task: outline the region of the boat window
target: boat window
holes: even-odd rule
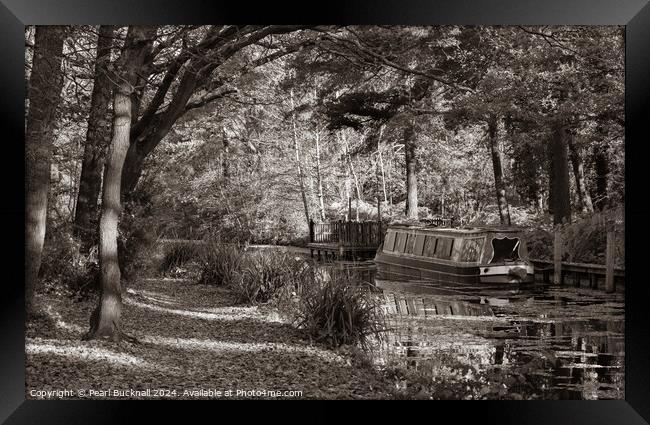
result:
[[[416,237],[415,242],[415,246],[413,251],[413,255],[414,254],[418,256],[422,256],[423,252],[425,237],[424,235],[418,234]]]
[[[394,251],[398,252],[403,253],[405,248],[406,238],[407,234],[402,232],[398,232],[396,235],[396,240],[395,244]]]
[[[415,234],[408,234],[404,253],[412,254],[414,248],[416,236]]]
[[[442,237],[444,238],[439,238],[435,252],[435,257],[442,259],[450,259],[453,248],[454,239],[452,238]]]
[[[475,238],[471,239],[466,239],[463,243],[460,259],[459,261],[464,262],[475,262],[479,261],[480,256],[482,248],[484,242],[484,238]]]
[[[386,236],[386,238],[384,242],[384,251],[393,251],[395,240],[395,232],[391,231],[389,231]]]
[[[519,248],[520,242],[519,238],[507,238],[492,238],[492,246],[494,251],[492,259],[489,263],[501,263],[507,261],[514,261],[519,259]]]
[[[434,257],[435,250],[437,239],[435,236],[426,236],[424,244],[423,255],[429,257]]]

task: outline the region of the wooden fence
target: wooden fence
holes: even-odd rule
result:
[[[350,221],[338,221],[323,223],[317,223],[310,221],[310,243],[329,244],[346,247],[377,247],[383,242],[383,231],[381,222],[371,221],[358,222]]]

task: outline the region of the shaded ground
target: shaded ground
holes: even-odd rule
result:
[[[40,398],[32,390],[73,390],[73,395],[51,394],[51,398],[80,398],[79,390],[112,390],[152,390],[146,395],[123,394],[120,398],[219,398],[206,393],[184,393],[184,391],[231,390],[233,398],[277,398],[270,391],[302,391],[302,395],[295,393],[284,394],[289,398],[390,398],[389,384],[370,368],[359,367],[347,350],[337,352],[310,343],[294,328],[280,320],[276,312],[269,308],[236,306],[231,294],[225,289],[195,284],[181,280],[145,279],[127,289],[124,299],[123,320],[124,331],[142,341],[136,345],[125,342],[118,344],[101,341],[80,341],[87,328],[93,305],[89,302],[75,302],[63,296],[40,295],[49,320],[28,324],[26,335],[26,398]],[[236,390],[261,391],[257,393],[236,396]],[[95,393],[91,398],[113,398],[109,394]]]

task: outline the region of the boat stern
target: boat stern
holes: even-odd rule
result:
[[[531,264],[520,263],[516,264],[495,265],[493,264],[481,266],[479,277],[481,283],[530,283],[534,281],[534,268]]]

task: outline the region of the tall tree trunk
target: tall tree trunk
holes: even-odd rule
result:
[[[345,131],[340,134],[344,144],[345,150],[346,159],[349,169],[354,181],[356,196],[356,220],[359,221],[359,202],[362,198],[358,177],[356,173],[352,162],[349,145]]]
[[[594,210],[592,202],[586,183],[583,164],[580,155],[573,139],[573,136],[570,132],[567,136],[567,140],[574,177],[577,194],[581,205],[581,209],[589,213],[593,213]]]
[[[222,144],[223,150],[221,153],[222,177],[227,181],[230,177],[230,164],[229,151],[230,143],[228,139],[224,129],[222,127]]]
[[[569,177],[567,145],[567,130],[566,126],[560,123],[554,123],[551,144],[550,166],[551,172],[549,176],[552,184],[549,188],[550,196],[552,203],[554,220],[554,224],[560,224],[564,221],[569,222],[571,218]]]
[[[501,225],[511,225],[509,210],[503,178],[503,174],[501,156],[498,148],[497,131],[498,122],[496,116],[492,116],[488,123],[488,138],[489,146],[492,162],[496,195],[500,221]]]
[[[290,99],[292,111],[292,124],[294,144],[295,156],[296,163],[298,174],[300,190],[306,218],[306,222],[309,227],[310,221],[310,216],[308,203],[306,194],[304,181],[304,177],[301,164],[300,153],[297,130],[295,112],[295,106],[293,90],[290,90]]]
[[[344,184],[345,188],[345,199],[342,201],[347,211],[349,211],[348,206],[350,202],[352,190],[351,189],[352,183],[351,181],[350,170],[347,163],[347,159],[345,159],[345,163],[344,167],[345,171],[345,180]],[[346,215],[346,221],[351,220],[351,212]],[[344,155],[345,157],[345,152]]]
[[[109,68],[114,27],[109,25],[102,25],[99,29],[92,96],[81,172],[74,223],[75,227],[74,233],[83,240],[84,250],[90,246],[92,240],[95,236],[98,210],[98,202],[101,185],[102,172],[106,147],[110,143],[111,131],[111,121],[109,117],[109,107],[111,88],[111,83],[109,75]]]
[[[413,123],[408,123],[404,130],[405,155],[406,171],[406,189],[407,193],[406,206],[406,218],[417,220],[418,218],[418,204],[417,181],[416,158],[416,147]]]
[[[537,174],[535,180],[535,196],[537,211],[542,214],[544,210],[544,193],[543,189],[542,170],[537,168]]]
[[[320,153],[320,131],[317,131],[315,135],[316,147],[316,165],[317,179],[318,193],[320,212],[320,217],[322,222],[326,221],[326,217],[324,203],[323,189],[321,172]]]
[[[552,141],[555,136],[554,132],[551,136],[551,143],[548,144],[546,149],[547,155],[547,164],[548,186],[548,192],[547,205],[549,214],[554,215],[554,209],[555,183],[554,168],[553,143]]]
[[[388,201],[385,175],[383,157],[380,144],[384,128],[383,124],[380,128],[377,150],[378,148],[378,162],[380,169],[382,187],[384,198],[384,202]]]
[[[393,197],[392,186],[391,173],[394,169],[395,159],[395,154],[393,146],[391,146],[389,153],[387,165],[386,170],[386,188],[388,196],[388,201],[389,205],[393,205]]]
[[[118,246],[117,242],[119,217],[121,210],[120,191],[122,170],[129,145],[132,107],[131,97],[138,79],[138,72],[151,49],[153,39],[156,33],[156,27],[132,26],[129,28],[121,56],[117,64],[118,74],[112,79],[119,83],[115,90],[113,107],[114,115],[112,140],[107,153],[107,162],[105,166],[99,234],[99,249],[101,280],[101,297],[91,317],[89,330],[83,339],[106,337],[118,342],[123,335],[120,324],[122,304],[121,295],[121,275],[118,258]]]
[[[603,144],[596,144],[593,149],[593,153],[595,173],[596,176],[595,181],[596,190],[595,191],[595,200],[594,205],[598,210],[602,210],[607,204],[608,193],[607,190],[607,184],[609,171],[609,167],[607,151],[607,145]]]
[[[61,92],[63,80],[61,68],[64,28],[59,26],[37,26],[35,32],[34,53],[28,91],[29,106],[26,123],[25,146],[25,265],[26,305],[28,316],[35,312],[33,300],[38,278],[46,229],[47,203],[49,188],[55,114],[61,99]]]

